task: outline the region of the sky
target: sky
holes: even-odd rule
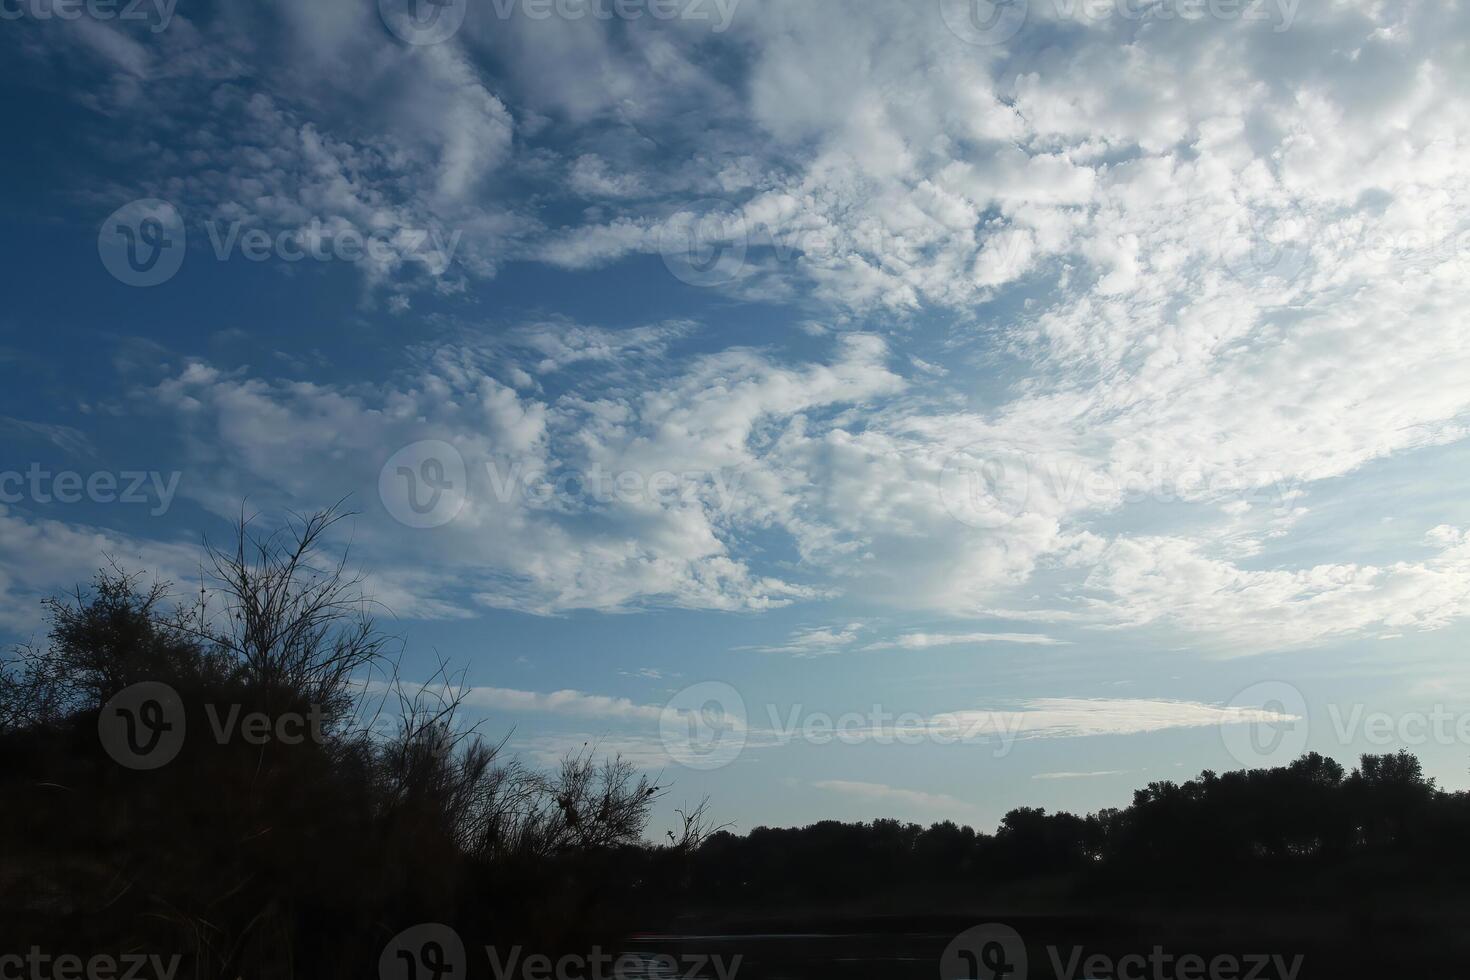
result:
[[[1470,13],[1461,2],[1334,0],[913,0],[331,0],[222,4],[188,0],[0,0],[0,216],[0,635],[21,642],[43,630],[39,599],[83,583],[108,556],[176,583],[198,582],[201,541],[222,539],[243,509],[264,526],[341,501],[355,515],[337,529],[404,652],[404,677],[428,681],[440,659],[456,666],[472,716],[537,765],[584,747],[623,755],[665,785],[653,833],[702,796],[735,829],[883,816],[991,827],[1014,805],[1081,811],[1124,804],[1146,782],[1284,761],[1309,748],[1340,759],[1409,747],[1447,788],[1470,786],[1470,499],[1470,203]]]

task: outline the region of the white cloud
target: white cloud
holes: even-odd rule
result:
[[[1007,751],[1015,739],[1119,736],[1252,722],[1297,720],[1293,716],[1266,709],[1214,705],[1191,701],[1130,698],[1040,698],[1023,700],[1007,707],[968,708],[925,715],[917,713],[877,715],[867,711],[830,713],[821,728],[825,741],[846,744],[915,744],[928,741],[938,745],[997,743]],[[589,718],[647,728],[678,709],[568,690],[549,693],[473,686],[462,691],[467,707],[510,714],[535,713]],[[743,733],[746,746],[771,747],[795,744],[806,737],[805,727],[815,715],[804,713],[803,706],[749,705],[746,717],[727,716],[727,723]]]
[[[867,727],[849,726],[839,732],[838,740],[853,744],[870,741],[889,744],[930,740],[938,744],[996,743],[1004,753],[1016,740],[1136,735],[1177,729],[1204,728],[1247,722],[1293,720],[1292,716],[1261,709],[1220,706],[1191,701],[1152,699],[1129,699],[1042,698],[1024,700],[1011,707],[969,708],[877,722]],[[786,742],[797,736],[798,732],[779,733]]]
[[[394,561],[433,555],[460,576],[400,578],[396,601],[420,615],[463,615],[477,604],[547,613],[654,605],[757,610],[836,594],[972,618],[1020,600],[1042,574],[1062,579],[1056,619],[1179,627],[1255,650],[1396,628],[1437,629],[1463,617],[1465,569],[1454,546],[1425,561],[1248,569],[1340,479],[1373,462],[1463,440],[1470,411],[1470,351],[1462,341],[1470,255],[1470,78],[1463,55],[1470,24],[1453,5],[1305,4],[1288,25],[1180,18],[1066,20],[1033,3],[1033,21],[1007,45],[967,45],[938,14],[865,0],[819,5],[743,0],[727,34],[696,25],[471,17],[455,40],[426,49],[395,45],[369,10],[240,7],[137,37],[88,21],[30,33],[17,49],[32,67],[90,65],[108,84],[69,86],[147,167],[118,197],[157,193],[223,218],[317,234],[437,227],[465,233],[452,270],[430,269],[405,246],[363,267],[370,283],[450,294],[518,259],[581,270],[656,251],[670,216],[694,199],[715,198],[745,215],[749,250],[730,295],[802,306],[886,335],[848,335],[827,359],[709,344],[672,371],[668,353],[694,333],[682,320],[617,331],[560,321],[513,330],[500,342],[441,349],[417,375],[331,386],[183,372],[157,389],[158,402],[183,419],[203,504],[226,513],[247,488],[297,506],[372,487],[383,447],[443,437],[476,463],[508,454],[549,471],[596,466],[742,475],[735,502],[706,483],[678,504],[470,506],[453,535],[411,537],[367,522],[367,543]],[[957,455],[968,462],[1041,461],[1010,521],[965,524],[935,488]],[[909,354],[917,310],[944,320],[946,374],[911,386],[889,366]],[[784,535],[797,561],[762,565],[766,535]],[[1127,535],[1098,529],[1102,518],[1136,519]],[[585,384],[573,366],[607,372]]]
[[[1129,735],[1183,728],[1198,728],[1249,722],[1295,720],[1290,716],[1262,709],[1210,705],[1197,702],[1155,699],[1099,699],[1044,698],[1028,700],[1019,712],[992,714],[1014,724],[1022,737],[1065,738],[1111,735]],[[972,717],[971,713],[955,712],[956,716],[965,721]]]
[[[1399,561],[1390,565],[1326,564],[1298,570],[1251,570],[1201,553],[1197,545],[1177,538],[1144,540],[1120,539],[1108,548],[1089,578],[1089,585],[1104,596],[1097,610],[1114,623],[1132,626],[1161,623],[1208,636],[1223,652],[1241,654],[1313,644],[1335,637],[1385,630],[1435,630],[1470,614],[1470,536],[1457,528],[1442,526],[1431,530],[1426,542],[1436,553],[1422,561]]]
[[[612,720],[657,721],[665,709],[658,706],[636,704],[628,699],[586,694],[575,690],[565,690],[548,693],[541,693],[510,689],[478,686],[466,689],[464,703],[470,707],[511,713],[540,712]]]
[[[645,771],[658,772],[666,770],[670,764],[670,758],[662,742],[656,735],[592,733],[561,733],[555,734],[515,736],[510,744],[517,751],[525,754],[535,764],[545,767],[553,767],[569,755],[581,755],[591,752],[600,758],[620,758]]]
[[[759,432],[806,425],[804,413],[858,403],[902,389],[903,381],[885,368],[887,347],[874,337],[847,336],[829,361],[786,368],[754,351],[735,349],[694,359],[678,373],[650,378],[617,402],[567,396],[546,402],[487,377],[484,360],[474,348],[439,348],[424,360],[424,367],[385,385],[331,386],[230,377],[196,362],[139,396],[182,422],[194,472],[206,474],[183,489],[218,514],[232,513],[240,487],[254,487],[256,505],[266,511],[356,492],[370,502],[377,497],[379,469],[397,449],[428,438],[448,442],[467,460],[469,498],[448,536],[398,526],[374,507],[359,522],[359,541],[367,561],[458,569],[461,601],[547,613],[579,608],[610,609],[649,603],[721,609],[761,609],[820,595],[822,590],[758,573],[732,553],[741,530],[790,519],[783,474],[764,461],[751,445]],[[562,359],[586,355],[588,331],[569,325],[574,340],[540,345]],[[556,483],[567,472],[585,480],[606,477],[595,493],[581,483]],[[662,342],[653,334],[637,344]]]
[[[867,649],[925,649],[935,647],[968,644],[1004,643],[1051,646],[1062,644],[1066,642],[1041,634],[1019,633],[999,633],[977,632],[954,634],[944,634],[917,632],[901,635],[891,640],[870,645]]]
[[[861,623],[853,623],[842,626],[803,627],[793,631],[785,642],[773,645],[738,648],[765,653],[784,654],[802,658],[818,657],[845,651],[850,648],[865,628]]]
[[[972,811],[974,806],[943,793],[932,793],[900,788],[874,782],[843,780],[819,780],[811,784],[816,788],[856,797],[873,804],[892,805],[926,811]]]
[[[145,574],[144,587],[155,581],[172,583],[182,591],[190,580],[198,584],[203,554],[198,545],[148,540],[98,527],[36,517],[0,504],[0,626],[21,635],[37,630],[43,619],[40,600],[69,593],[79,586],[85,587],[112,559],[124,572]]]

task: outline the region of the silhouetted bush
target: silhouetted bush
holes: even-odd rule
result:
[[[208,550],[211,568],[197,598],[171,605],[168,589],[111,567],[68,599],[47,602],[48,642],[23,648],[0,671],[0,843],[0,914],[8,949],[35,944],[85,954],[143,949],[183,955],[187,973],[198,977],[373,976],[384,943],[403,928],[428,920],[460,925],[468,942],[568,943],[599,924],[587,905],[598,889],[599,854],[639,842],[657,789],[625,763],[577,753],[550,775],[523,768],[458,720],[461,689],[443,667],[429,684],[399,682],[363,595],[341,560],[322,565],[317,545],[338,516],[328,511],[275,533],[256,536],[244,521],[231,550]],[[178,692],[186,737],[175,759],[149,771],[129,769],[108,756],[98,737],[99,714],[113,696],[139,682],[162,682]],[[312,738],[214,738],[214,727],[254,713],[273,727],[283,719],[315,719]]]

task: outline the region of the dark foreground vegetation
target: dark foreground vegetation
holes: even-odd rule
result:
[[[1353,771],[1314,753],[1284,767],[1149,784],[1127,808],[1084,816],[1014,809],[993,836],[947,822],[926,827],[894,821],[711,833],[701,806],[659,845],[644,839],[650,809],[662,790],[621,761],[573,755],[552,773],[525,768],[457,719],[457,680],[446,668],[429,684],[402,683],[367,602],[340,562],[323,565],[316,545],[335,519],[329,512],[281,533],[255,537],[245,525],[230,548],[215,551],[198,595],[187,602],[114,567],[72,596],[47,602],[49,636],[4,662],[0,683],[0,950],[180,955],[179,978],[376,977],[385,943],[415,923],[449,923],[473,950],[491,944],[552,952],[618,945],[632,930],[693,933],[785,932],[954,934],[979,921],[1012,922],[1037,943],[1086,942],[1118,954],[1162,943],[1201,949],[1306,953],[1304,977],[1335,969],[1463,967],[1470,853],[1470,796],[1440,791],[1408,753],[1363,757]],[[141,682],[163,682],[179,693],[188,738],[168,764],[144,770],[121,765],[99,739],[99,716],[115,695]],[[293,740],[207,737],[229,711],[268,719],[318,717],[317,735]],[[797,970],[815,975],[833,969],[826,954]],[[1049,976],[1046,958],[1034,951],[1031,976]],[[468,975],[485,975],[485,960],[470,957]],[[872,976],[859,965],[836,972]]]
[[[623,907],[606,863],[621,850],[635,847],[651,869],[691,848],[691,841],[644,849],[641,836],[658,790],[626,763],[578,754],[549,774],[522,767],[458,720],[457,680],[444,670],[429,684],[401,683],[367,601],[341,563],[323,565],[316,545],[335,519],[329,512],[282,533],[257,537],[245,526],[231,549],[215,549],[197,601],[173,602],[164,587],[112,568],[70,598],[48,601],[49,638],[11,657],[0,684],[0,921],[6,949],[38,947],[77,953],[153,950],[183,954],[183,977],[375,977],[384,941],[416,922],[448,922],[474,942],[508,941],[546,949],[588,937],[613,939],[623,926],[604,911]],[[141,771],[118,763],[99,738],[99,713],[117,693],[141,682],[164,682],[179,693],[188,737],[167,765]],[[300,737],[300,725],[285,726],[292,740],[213,737],[229,715],[318,719],[319,736]]]

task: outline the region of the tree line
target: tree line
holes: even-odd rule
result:
[[[1065,909],[1143,901],[1206,905],[1248,895],[1258,902],[1312,895],[1331,904],[1363,890],[1422,896],[1455,889],[1470,865],[1470,796],[1440,790],[1409,753],[1364,756],[1353,770],[1313,753],[1286,766],[1150,783],[1125,807],[1083,815],[1014,808],[992,834],[947,821],[925,826],[892,820],[733,831],[711,827],[706,804],[681,814],[684,826],[661,842],[645,839],[651,809],[666,790],[624,760],[598,758],[590,746],[547,771],[523,764],[460,717],[460,677],[444,665],[428,683],[401,680],[391,640],[377,628],[360,579],[321,545],[342,514],[330,510],[260,533],[243,519],[228,547],[209,547],[198,593],[185,596],[110,564],[86,587],[46,601],[47,637],[14,650],[0,665],[0,926],[5,947],[38,945],[77,952],[154,950],[180,953],[193,977],[374,977],[385,941],[422,921],[452,924],[470,942],[552,950],[723,916],[789,923],[814,912],[951,911],[981,905]],[[179,696],[178,720],[189,733],[220,731],[216,705],[269,723],[312,713],[320,729],[303,740],[188,737],[167,764],[152,769],[121,766],[98,737],[107,705],[144,681],[164,683]]]

